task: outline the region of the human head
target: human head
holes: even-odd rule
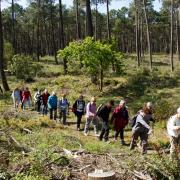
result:
[[[96,98],[94,97],[91,98],[91,103],[95,103],[96,102]]]
[[[30,89],[27,87],[24,89],[27,91]]]
[[[62,96],[62,98],[65,98],[66,96],[67,95],[63,93]]]
[[[83,98],[83,95],[80,95],[79,98],[81,100],[83,100],[84,96]]]
[[[46,90],[45,88],[44,93],[46,93],[47,95],[48,91],[47,88]]]
[[[114,106],[114,100],[110,100],[108,103],[108,107],[110,107],[110,108]]]
[[[148,102],[147,101],[146,106],[148,109],[152,109],[153,105],[152,106],[152,102]]]
[[[125,100],[121,100],[119,104],[119,106],[124,108],[126,104],[126,101]]]
[[[55,96],[56,94],[55,90],[54,92],[53,90],[52,95]]]
[[[177,110],[177,116],[179,120],[180,118],[180,106]]]

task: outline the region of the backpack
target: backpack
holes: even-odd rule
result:
[[[103,106],[103,104],[100,104],[97,109],[96,113],[97,117],[100,111]]]
[[[130,122],[132,128],[135,126],[138,114],[137,114],[133,116]]]

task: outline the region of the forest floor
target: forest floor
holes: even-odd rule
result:
[[[82,131],[76,131],[76,121],[73,112],[68,117],[68,125],[64,126],[59,122],[50,121],[48,116],[43,117],[34,111],[15,111],[12,107],[12,101],[9,93],[0,96],[0,179],[25,179],[29,180],[34,179],[42,180],[47,179],[87,179],[88,172],[92,172],[96,169],[102,169],[105,171],[115,171],[117,179],[179,179],[180,170],[179,162],[170,162],[168,153],[169,143],[166,130],[166,124],[168,117],[174,113],[176,109],[180,104],[180,63],[176,62],[175,67],[176,71],[171,74],[168,62],[168,56],[162,55],[156,55],[154,64],[155,68],[152,72],[148,71],[148,62],[143,62],[143,67],[137,69],[133,56],[124,60],[124,74],[117,76],[107,73],[104,82],[104,87],[103,92],[100,92],[97,86],[92,84],[89,77],[82,75],[63,75],[62,69],[62,65],[55,65],[52,57],[46,57],[42,58],[40,63],[43,67],[39,76],[35,78],[34,82],[28,83],[20,82],[13,76],[9,76],[8,79],[11,89],[17,86],[28,86],[33,94],[36,88],[48,88],[49,92],[55,89],[58,94],[66,93],[71,105],[82,92],[85,96],[86,103],[92,95],[97,97],[97,104],[105,103],[110,99],[115,99],[117,104],[121,98],[126,98],[128,109],[131,116],[135,114],[142,106],[146,101],[152,101],[155,106],[155,112],[156,122],[154,128],[154,133],[150,136],[149,140],[148,155],[141,156],[139,147],[132,151],[128,150],[131,137],[131,129],[129,125],[125,132],[125,140],[128,146],[122,146],[119,141],[113,142],[113,129],[110,133],[110,143],[101,142],[94,136],[92,128],[88,137],[84,136]],[[83,118],[82,126],[82,130],[84,126],[85,118]]]

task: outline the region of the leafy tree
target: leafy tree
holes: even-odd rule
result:
[[[29,56],[27,56],[16,54],[18,55],[15,55],[12,59],[11,67],[11,71],[13,72],[17,79],[22,79],[26,81],[32,81],[35,76],[39,73],[42,68],[39,64],[36,63],[36,64],[33,63],[33,59]]]
[[[117,56],[116,52],[112,50],[112,46],[108,44],[103,44],[103,43],[99,41],[95,41],[93,38],[89,37],[82,41],[76,41],[72,42],[63,50],[59,50],[58,55],[59,57],[66,58],[69,64],[69,68],[74,67],[77,69],[81,69],[93,78],[94,76],[99,77],[100,83],[100,90],[104,89],[103,88],[103,79],[105,75],[104,71],[108,70],[113,61],[115,61],[117,69],[119,70],[122,58],[122,55],[118,56]]]

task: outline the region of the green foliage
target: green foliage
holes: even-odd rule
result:
[[[12,44],[8,42],[5,42],[4,45],[4,52],[5,66],[7,69],[8,62],[11,62],[14,54],[14,50]]]
[[[109,44],[104,44],[99,41],[94,41],[94,39],[89,37],[82,41],[76,41],[72,42],[63,50],[59,50],[58,55],[58,57],[61,57],[67,59],[68,61],[69,66],[68,71],[71,72],[75,72],[80,70],[87,74],[91,76],[96,75],[100,75],[100,71],[102,70],[104,71],[108,69],[113,62],[117,68],[119,73],[121,66],[121,61],[123,56],[121,54],[117,54],[116,52],[112,50],[112,46]]]
[[[20,54],[16,55],[12,58],[12,60],[11,69],[13,73],[14,73],[17,78],[18,79],[22,79],[26,81],[30,81],[41,72],[41,68],[43,68],[38,64],[33,63],[33,61],[31,57],[30,56],[18,55]]]

